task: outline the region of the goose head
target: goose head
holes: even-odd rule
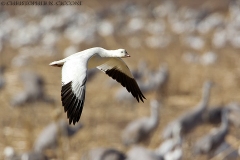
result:
[[[120,58],[125,58],[130,57],[130,56],[125,49],[119,49],[118,48],[117,53]]]

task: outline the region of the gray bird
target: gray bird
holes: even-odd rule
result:
[[[232,147],[231,145],[226,142],[224,142],[215,150],[217,151],[215,151],[213,156],[216,157],[218,157],[222,159],[223,160],[238,160],[240,157],[238,152],[239,151],[233,148]]]
[[[188,134],[191,131],[198,125],[202,122],[202,115],[207,107],[208,105],[210,95],[210,91],[212,84],[212,82],[208,81],[204,83],[203,89],[202,98],[198,105],[191,110],[185,113],[178,118],[167,125],[163,132],[163,138],[165,139],[173,137],[177,133],[179,132],[179,127],[181,136],[184,135]]]
[[[229,111],[228,116],[228,118],[231,125],[232,123],[235,127],[239,128],[240,126],[240,115],[239,117],[240,113],[240,104],[234,102],[229,104],[228,105],[227,107]]]
[[[26,71],[22,73],[21,72],[20,78],[23,83],[24,87],[24,90],[20,93],[14,96],[11,102],[12,106],[20,106],[26,103],[38,101],[42,101],[50,103],[53,103],[54,101],[54,100],[50,98],[45,94],[44,85],[45,85],[43,77],[36,73],[31,71]]]
[[[34,152],[28,152],[21,155],[21,160],[49,160],[47,159],[49,158],[42,153],[36,152],[32,151]]]
[[[164,97],[168,96],[167,95],[168,88],[166,87],[168,87],[169,77],[169,73],[167,64],[162,64],[164,65],[161,65],[156,73],[151,76],[150,75],[149,83],[150,81],[149,85],[151,85],[152,84],[159,96]]]
[[[0,90],[4,87],[6,82],[5,81],[4,75],[3,75],[5,70],[5,66],[0,66]]]
[[[140,80],[141,79],[146,75],[148,71],[147,66],[148,65],[146,61],[145,60],[141,60],[138,62],[138,66],[137,69],[133,70],[132,72],[133,76],[136,80]]]
[[[125,145],[129,145],[138,143],[148,138],[153,131],[157,128],[159,121],[159,105],[160,105],[156,100],[152,100],[150,104],[151,108],[151,113],[150,117],[146,117],[135,120],[129,123],[123,131],[122,134],[122,141]]]
[[[203,115],[203,120],[205,123],[216,124],[217,124],[221,123],[221,119],[222,111],[224,107],[225,106],[212,106],[214,107],[209,107],[205,112]]]
[[[208,154],[210,158],[211,157],[212,157],[214,152],[224,141],[226,136],[228,132],[228,124],[229,126],[228,117],[228,110],[223,110],[222,117],[222,121],[221,126],[217,129],[213,130],[208,134],[198,140],[195,145],[194,149],[194,153],[197,154]]]
[[[237,127],[239,127],[240,125],[240,117],[239,119],[240,111],[240,105],[238,103],[232,102],[224,106],[217,106],[211,107],[208,109],[206,111],[203,115],[203,121],[207,123],[216,124],[217,124],[221,123],[222,111],[222,110],[226,110],[225,109],[229,111],[228,115],[229,121],[232,124]]]
[[[77,133],[83,126],[81,123],[73,127],[68,125],[66,121],[62,120],[57,121],[59,122],[54,122],[50,123],[47,127],[46,126],[43,130],[39,135],[35,142],[34,147],[34,151],[38,152],[42,152],[47,149],[53,149],[57,147],[58,143],[58,137],[59,139],[61,135],[62,136],[70,137]]]
[[[162,94],[165,94],[166,90],[167,82],[168,84],[169,74],[167,64],[162,64],[158,69],[158,70],[148,74],[149,79],[148,79],[146,83],[142,83],[141,88],[141,90],[145,93],[152,91],[156,91],[163,96],[165,96]]]
[[[126,158],[125,154],[115,149],[111,148],[97,148],[93,149],[89,151],[83,155],[82,160],[125,160]]]
[[[160,155],[156,153],[153,151],[152,151],[140,146],[133,146],[127,153],[127,160],[163,160],[163,159],[162,155]]]

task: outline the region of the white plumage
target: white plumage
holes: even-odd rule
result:
[[[162,155],[160,155],[151,150],[145,148],[140,146],[133,146],[127,153],[127,160],[163,160],[163,159]]]
[[[85,97],[86,84],[87,76],[87,70],[96,67],[117,81],[123,86],[137,99],[137,101],[141,100],[143,103],[144,96],[139,88],[130,71],[128,67],[121,58],[130,57],[128,53],[127,53],[125,49],[109,50],[104,49],[99,47],[94,47],[96,48],[91,48],[74,54],[64,59],[50,63],[51,67],[52,66],[62,67],[62,88],[61,92],[62,104],[64,107],[65,112],[67,112],[67,117],[69,118],[69,122],[74,124],[79,121],[84,103]]]

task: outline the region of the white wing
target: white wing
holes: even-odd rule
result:
[[[74,124],[79,121],[82,111],[84,104],[85,97],[86,83],[87,78],[86,74],[87,70],[86,65],[82,63],[75,59],[73,59],[65,62],[62,69],[62,83],[61,96],[62,104],[64,107],[65,112],[67,112],[67,116],[69,120],[69,124],[73,123]]]
[[[128,67],[125,63],[121,58],[108,58],[108,60],[103,64],[99,66],[96,67],[101,70],[109,76],[116,80],[118,82],[124,87],[126,87],[127,91],[131,93],[137,100],[139,103],[139,99],[143,102],[144,102],[143,99],[145,99],[145,98],[138,85],[131,73]]]

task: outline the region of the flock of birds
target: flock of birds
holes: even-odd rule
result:
[[[79,8],[71,6],[62,6],[54,10],[50,7],[46,6],[32,6],[28,11],[22,7],[16,8],[14,18],[7,10],[1,9],[0,23],[0,51],[4,49],[5,44],[9,44],[13,48],[18,49],[18,53],[12,61],[12,66],[23,66],[29,64],[31,58],[42,56],[52,56],[58,53],[58,45],[63,40],[69,41],[70,45],[65,48],[64,57],[81,50],[80,45],[95,46],[101,46],[105,44],[111,45],[115,47],[122,43],[117,37],[124,37],[129,47],[134,48],[142,48],[157,49],[166,48],[177,41],[187,49],[184,52],[183,60],[189,63],[200,63],[204,65],[208,65],[213,63],[217,60],[217,56],[216,52],[224,47],[229,46],[237,49],[240,48],[240,36],[239,19],[240,12],[239,10],[240,4],[239,0],[229,2],[227,9],[226,14],[221,13],[220,9],[215,11],[213,6],[206,7],[207,5],[194,9],[183,7],[178,8],[172,1],[165,1],[160,4],[149,3],[148,7],[132,2],[125,1],[94,11],[83,5]],[[210,45],[206,45],[208,41]],[[200,53],[204,53],[202,57]]]
[[[192,147],[193,149],[191,152],[196,155],[202,154],[207,155],[208,159],[221,155],[223,159],[240,159],[239,151],[233,148],[225,141],[225,137],[229,134],[229,125],[232,125],[238,128],[240,125],[240,104],[236,103],[230,103],[226,105],[213,107],[209,106],[210,94],[211,89],[214,85],[214,83],[210,81],[206,81],[203,86],[202,97],[198,104],[175,119],[166,126],[163,131],[161,137],[163,141],[156,149],[149,149],[139,144],[148,144],[151,139],[151,135],[155,132],[156,128],[160,125],[160,109],[163,104],[159,98],[151,100],[150,105],[150,115],[146,117],[142,117],[128,123],[123,130],[121,138],[122,140],[122,144],[130,149],[125,153],[114,148],[97,148],[87,151],[82,157],[83,160],[151,160],[180,160],[183,156],[183,150],[182,146],[185,140],[185,137],[189,134],[196,128],[201,125],[208,124],[220,125],[219,127],[215,128],[205,135],[197,140]],[[36,160],[34,159],[44,160],[49,158],[45,154],[48,150],[53,151],[62,144],[60,142],[61,137],[67,137],[67,139],[78,133],[79,130],[84,126],[80,123],[74,126],[69,126],[65,120],[60,119],[51,123],[42,130],[35,142],[31,152],[21,154],[17,154],[12,147],[6,147],[4,153],[7,160],[15,160],[19,159]],[[54,103],[53,99],[49,98],[44,91],[44,80],[40,75],[30,71],[26,71],[19,76],[27,81],[23,81],[25,89],[21,94],[17,94],[13,96],[11,104],[14,106],[21,106],[28,103],[32,103],[36,101],[43,101],[47,103]],[[169,74],[165,65],[147,75],[151,75],[149,80],[160,79],[155,77],[164,77],[155,88],[151,88],[146,91],[153,91],[157,93],[165,88],[160,86],[167,85],[168,78],[164,76]],[[138,69],[133,70],[133,74],[140,76],[135,79],[139,82],[144,79],[142,74],[142,77]],[[140,61],[138,67],[147,65],[141,61]],[[0,77],[4,83],[4,76],[0,73]],[[109,84],[113,85],[111,81],[107,83]],[[20,95],[24,95],[24,97],[18,96]]]
[[[62,6],[53,11],[49,6],[32,6],[27,10],[20,7],[16,9],[16,14],[13,18],[7,10],[0,9],[0,51],[4,50],[5,44],[9,44],[13,48],[18,49],[18,53],[12,60],[13,67],[20,67],[28,65],[31,59],[40,56],[53,56],[58,52],[57,48],[59,42],[64,39],[72,43],[64,51],[65,57],[80,50],[79,45],[97,46],[102,43],[102,39],[106,37],[106,43],[112,45],[119,43],[117,36],[127,37],[128,47],[139,48],[145,47],[153,49],[166,48],[178,37],[187,51],[183,55],[183,60],[188,63],[199,63],[206,65],[216,63],[217,57],[215,51],[229,45],[234,48],[240,48],[240,1],[235,1],[228,5],[228,14],[226,15],[203,8],[199,10],[184,8],[177,9],[176,5],[170,1],[166,1],[158,5],[141,6],[132,2],[125,1],[102,9],[96,12],[83,6],[79,9]],[[138,144],[148,144],[152,135],[161,122],[160,109],[164,104],[161,99],[168,95],[169,71],[167,64],[163,64],[153,71],[148,70],[146,61],[140,61],[137,69],[132,71],[142,93],[156,92],[157,97],[150,102],[150,116],[137,119],[126,125],[121,137],[123,145],[127,147],[128,151],[124,152],[114,148],[97,148],[90,150],[82,156],[82,160],[163,160],[175,160],[182,159],[184,153],[183,146],[188,135],[199,126],[206,124],[213,124],[219,126],[194,142],[192,153],[207,155],[208,159],[219,156],[226,160],[239,159],[239,150],[232,147],[224,138],[229,134],[230,126],[240,128],[240,105],[236,103],[231,103],[214,107],[209,105],[210,91],[214,84],[207,80],[203,86],[202,100],[190,110],[176,118],[165,127],[161,136],[162,142],[157,148],[151,149]],[[30,152],[20,154],[16,153],[12,147],[5,147],[4,154],[6,160],[15,160],[19,159],[30,160],[38,160],[51,159],[45,151],[52,151],[61,146],[61,137],[70,138],[83,129],[83,124],[79,123],[75,126],[69,126],[65,120],[56,120],[44,128],[37,138]],[[15,107],[21,106],[38,101],[51,104],[56,102],[44,90],[45,83],[43,77],[34,71],[25,71],[19,75],[25,89],[12,97],[10,104]],[[133,98],[124,88],[120,88],[114,96],[117,102],[133,104]],[[6,70],[5,66],[0,66],[0,91],[7,83],[4,77]],[[88,81],[96,74],[96,70],[91,70],[88,74]],[[117,84],[113,81],[108,81],[106,86],[111,86]],[[206,45],[205,41],[209,40],[210,36],[210,47]],[[201,56],[197,53],[205,52]],[[110,15],[117,17],[112,19]]]

